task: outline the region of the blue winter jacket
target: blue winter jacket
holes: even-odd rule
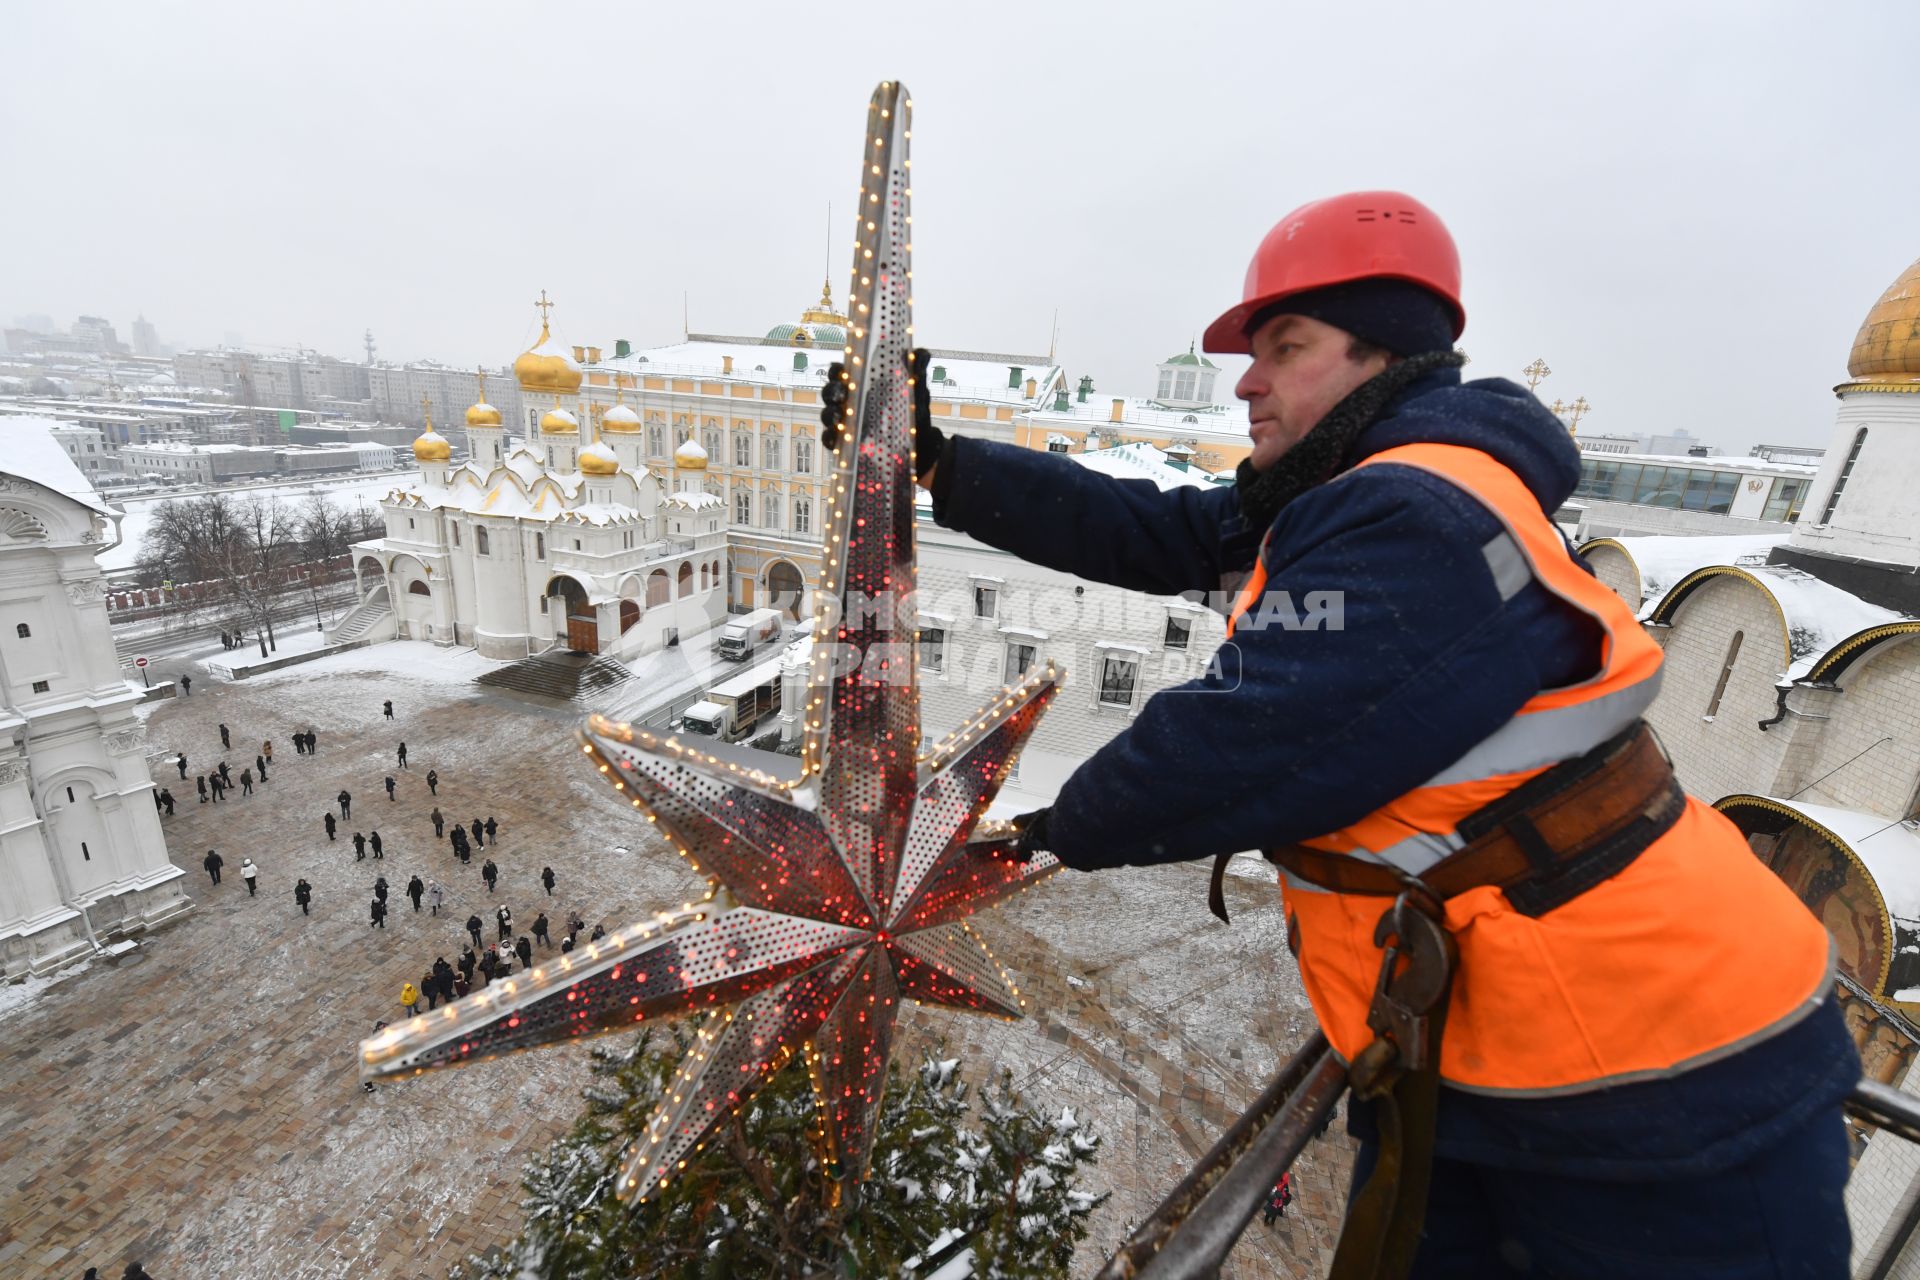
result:
[[[1283,844],[1344,827],[1439,773],[1513,716],[1538,691],[1591,676],[1602,660],[1600,627],[1534,581],[1503,602],[1482,547],[1502,531],[1498,520],[1465,492],[1423,470],[1386,463],[1347,472],[1291,501],[1265,531],[1242,520],[1235,488],[1159,490],[1152,482],[1111,479],[1060,456],[956,436],[943,457],[934,513],[940,522],[1040,566],[1157,595],[1199,592],[1227,601],[1267,535],[1268,593],[1284,591],[1297,609],[1316,591],[1342,593],[1341,629],[1239,628],[1230,642],[1237,654],[1203,678],[1154,694],[1130,724],[1070,776],[1049,815],[1049,846],[1070,868],[1089,869],[1179,861]],[[1817,1014],[1743,1052],[1680,1076],[1563,1098],[1513,1101],[1444,1090],[1437,1144],[1442,1154],[1483,1163],[1602,1178],[1696,1175],[1735,1166],[1843,1097],[1858,1073],[1857,1055],[1832,1002]],[[1524,388],[1500,378],[1464,383],[1451,367],[1412,382],[1358,441],[1354,460],[1416,441],[1462,445],[1484,451],[1519,475],[1549,514],[1575,489],[1581,462],[1564,426]],[[1351,1127],[1367,1137],[1370,1115],[1360,1107]]]

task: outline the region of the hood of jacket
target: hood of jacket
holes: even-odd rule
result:
[[[1382,417],[1360,434],[1349,457],[1350,466],[1376,453],[1411,443],[1434,443],[1464,446],[1485,452],[1518,475],[1550,516],[1573,493],[1581,474],[1580,455],[1566,426],[1526,388],[1507,379],[1493,378],[1462,382],[1457,368],[1445,368],[1428,373],[1405,388]]]

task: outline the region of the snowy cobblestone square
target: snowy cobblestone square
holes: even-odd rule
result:
[[[355,1075],[354,1044],[379,1020],[399,1017],[398,993],[439,955],[458,959],[465,919],[507,903],[521,928],[546,908],[559,934],[568,910],[609,926],[700,895],[705,885],[588,773],[572,743],[572,711],[546,711],[474,687],[475,658],[412,644],[378,646],[239,684],[199,683],[196,697],[157,705],[149,724],[154,776],[179,802],[166,828],[174,863],[189,871],[197,910],[114,964],[98,960],[53,982],[0,991],[0,1124],[10,1136],[0,1163],[0,1275],[70,1278],[92,1265],[111,1275],[137,1257],[161,1280],[443,1276],[450,1262],[503,1241],[517,1228],[520,1166],[573,1120],[587,1076],[584,1047],[563,1047],[361,1092]],[[1231,930],[1206,915],[1203,865],[1093,877],[1064,873],[975,924],[1027,995],[1030,1017],[1016,1024],[916,1008],[904,1020],[898,1058],[943,1039],[977,1078],[1005,1066],[1029,1099],[1089,1116],[1106,1144],[1092,1182],[1113,1191],[1076,1268],[1089,1275],[1133,1219],[1145,1214],[1313,1026],[1285,944],[1276,890],[1251,874],[1228,877]],[[1295,1170],[1296,1204],[1273,1229],[1254,1223],[1228,1271],[1239,1277],[1323,1274],[1351,1161],[1339,1127]],[[425,772],[440,774],[439,805],[449,820],[496,817],[501,839],[464,868],[432,834]],[[192,775],[228,759],[236,776],[270,737],[276,749],[269,782],[217,805],[195,803]],[[447,888],[441,918],[414,912],[403,890],[413,873]],[[320,821],[343,785],[353,794],[353,816],[329,844]],[[374,876],[392,885],[386,929],[368,926]],[[379,829],[387,856],[355,862],[351,833]],[[260,863],[259,897],[249,898],[237,872],[243,855]],[[212,887],[199,863],[209,847],[226,858],[222,884]],[[303,919],[291,895],[302,875],[314,885],[313,916]],[[499,895],[486,895],[478,864],[489,855],[501,866]],[[295,755],[290,734],[311,727],[319,736],[316,756]],[[559,876],[549,901],[537,878],[544,864]],[[171,753],[182,748],[191,768],[182,785]],[[411,768],[394,768],[394,747],[405,740]],[[227,723],[235,746],[220,751],[218,723]],[[387,773],[399,780],[395,802],[381,790]]]

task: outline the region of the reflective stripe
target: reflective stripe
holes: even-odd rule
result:
[[[1535,579],[1530,563],[1513,537],[1504,530],[1483,545],[1482,551],[1497,591],[1503,601],[1510,600]]]
[[[1539,769],[1579,756],[1620,733],[1644,714],[1659,692],[1661,673],[1657,671],[1639,682],[1589,700],[1564,707],[1519,714],[1421,786],[1433,787]]]
[[[1326,894],[1331,891],[1295,875],[1282,866],[1279,870],[1280,880],[1286,890],[1295,893]]]
[[[1389,864],[1414,875],[1420,875],[1465,845],[1465,840],[1456,832],[1436,833],[1420,832],[1368,856],[1372,860]],[[1354,850],[1355,855],[1365,854],[1365,850]]]

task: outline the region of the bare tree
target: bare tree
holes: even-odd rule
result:
[[[234,505],[235,522],[241,536],[229,543],[224,571],[234,598],[253,622],[263,659],[277,644],[272,621],[272,607],[287,589],[288,569],[298,561],[303,551],[298,520],[287,507],[267,495],[253,494]]]

